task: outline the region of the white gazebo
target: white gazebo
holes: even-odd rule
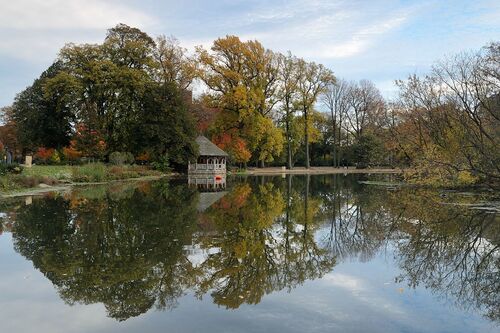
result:
[[[204,174],[208,175],[225,174],[226,172],[226,166],[228,154],[214,144],[207,138],[203,136],[199,136],[195,139],[199,147],[199,156],[197,160],[193,163],[189,162],[188,169],[188,173],[193,174]]]

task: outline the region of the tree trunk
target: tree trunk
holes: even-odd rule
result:
[[[342,115],[340,115],[339,122],[339,127],[338,140],[339,148],[338,155],[338,160],[337,158],[338,165],[336,166],[340,167],[343,163],[342,158],[343,160],[343,152],[341,148],[342,136]]]
[[[304,127],[305,145],[305,160],[306,158],[305,165],[306,169],[309,169],[310,167],[309,152],[309,148],[308,121],[308,112],[307,107],[304,106],[304,110],[303,108],[304,113],[304,117],[305,123]]]
[[[308,174],[307,173],[306,178],[305,192],[304,205],[304,218],[305,216],[304,225],[304,235],[308,234],[307,233],[308,221],[308,201],[309,193],[310,179],[310,175]]]
[[[336,115],[333,111],[333,108],[331,111],[332,122],[333,130],[333,140],[332,159],[332,164],[334,168],[337,164],[337,160],[336,137]]]
[[[291,141],[289,129],[289,123],[288,114],[287,116],[286,123],[286,127],[287,145],[287,169],[292,169],[291,150]]]

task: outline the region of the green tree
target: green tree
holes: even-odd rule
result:
[[[55,84],[50,87],[50,81],[61,73],[62,69],[62,63],[58,61],[53,64],[34,81],[32,85],[17,95],[9,115],[9,121],[12,121],[16,127],[16,131],[20,144],[27,149],[32,150],[39,146],[54,148],[61,148],[69,143],[72,133],[71,123],[75,118],[70,108],[71,102],[67,94],[74,86],[73,82],[67,82],[67,85]],[[47,93],[48,89],[53,89],[54,93]]]
[[[104,43],[100,45],[66,45],[60,54],[61,71],[47,82],[46,89],[47,96],[57,96],[71,102],[68,106],[78,125],[77,141],[86,154],[93,157],[106,156],[115,151],[127,151],[137,155],[147,153],[155,158],[164,158],[168,155],[169,163],[175,167],[185,167],[188,159],[196,154],[194,123],[188,114],[183,89],[188,85],[193,74],[182,65],[177,66],[176,61],[184,61],[182,51],[174,44],[170,44],[164,38],[160,38],[158,47],[150,36],[138,29],[121,24],[109,30]],[[61,93],[60,87],[72,87]]]
[[[175,85],[166,83],[159,86],[155,84],[150,87],[146,92],[144,97],[143,106],[138,115],[141,120],[131,132],[135,134],[131,139],[133,143],[133,147],[132,151],[138,152],[142,150],[147,152],[152,156],[163,156],[167,155],[171,166],[177,169],[181,169],[186,167],[189,159],[197,156],[197,146],[195,140],[196,134],[194,121],[188,112],[184,101],[178,89]]]

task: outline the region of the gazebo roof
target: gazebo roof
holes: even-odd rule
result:
[[[223,157],[221,156],[227,157],[228,155],[227,153],[218,147],[207,138],[204,136],[198,136],[196,139],[196,143],[198,144],[199,148],[199,152],[200,156],[214,156]]]

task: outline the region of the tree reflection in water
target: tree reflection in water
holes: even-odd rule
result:
[[[464,306],[474,306],[482,310],[491,320],[500,321],[500,222],[496,213],[449,203],[469,203],[477,197],[449,196],[444,199],[431,190],[400,189],[392,190],[359,184],[353,177],[323,176],[253,177],[229,180],[231,185],[225,196],[203,212],[196,209],[200,194],[184,184],[166,181],[89,188],[66,196],[54,196],[36,199],[28,206],[7,205],[3,224],[12,228],[15,249],[34,264],[56,287],[62,299],[69,304],[104,303],[110,317],[121,321],[153,309],[173,309],[183,294],[192,292],[199,298],[209,295],[216,304],[229,308],[237,308],[242,304],[258,304],[264,295],[283,289],[289,291],[306,281],[318,278],[335,269],[335,265],[349,257],[366,261],[387,247],[394,250],[395,261],[402,271],[396,280],[414,287],[422,285],[445,297],[451,297]]]

